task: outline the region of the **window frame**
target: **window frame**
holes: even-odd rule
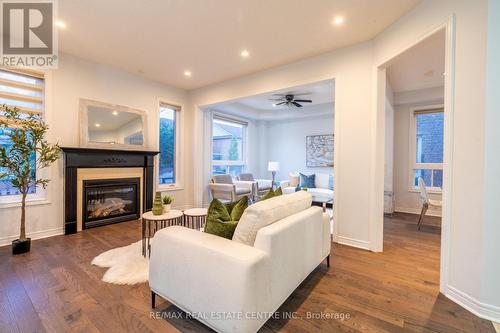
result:
[[[160,153],[158,153],[155,159],[155,178],[156,190],[162,192],[182,190],[184,189],[184,178],[182,154],[184,145],[183,136],[181,132],[184,127],[184,119],[183,115],[184,105],[180,103],[167,100],[169,99],[159,98],[157,99],[156,126],[156,141],[159,152],[160,148],[160,110],[162,105],[167,105],[173,109],[175,109],[175,154],[174,153],[175,159],[174,166],[175,182],[171,184],[160,184],[159,180],[160,164]]]
[[[39,113],[43,121],[47,121],[48,115],[52,105],[52,101],[50,93],[52,90],[52,74],[50,71],[18,68],[1,68],[2,70],[28,76],[37,77],[44,80],[42,102],[43,108]],[[36,193],[28,194],[26,200],[26,206],[39,205],[43,205],[50,204],[50,191],[40,186],[36,186]],[[5,196],[0,196],[0,209],[18,207],[21,205],[22,195],[7,195]],[[51,180],[48,186],[49,188],[54,180],[51,170],[52,166],[51,167],[39,170],[37,170],[36,177],[38,179],[42,178]]]
[[[430,170],[441,170],[444,174],[444,151],[443,154],[443,163],[416,163],[416,117],[418,114],[429,113],[437,113],[441,112],[444,116],[444,104],[434,104],[432,105],[428,105],[410,108],[409,117],[409,178],[408,180],[409,192],[419,192],[419,187],[414,185],[414,180],[415,170],[419,169]],[[442,194],[442,188],[438,187],[426,187],[427,192],[429,193]],[[431,177],[433,177],[433,172],[431,172]]]
[[[210,177],[214,176],[213,171],[213,166],[243,166],[242,172],[246,172],[248,165],[247,155],[248,147],[248,129],[249,123],[245,120],[240,118],[214,112],[212,115],[211,124],[211,131],[210,144],[211,148],[210,163]],[[232,123],[239,124],[243,126],[242,143],[242,160],[213,160],[213,125],[215,120],[218,120]]]

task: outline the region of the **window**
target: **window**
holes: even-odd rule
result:
[[[412,188],[418,188],[418,179],[422,178],[425,184],[430,190],[441,191],[443,182],[443,163],[444,113],[442,109],[432,109],[434,110],[413,111],[411,150],[413,162],[411,172],[411,178]]]
[[[25,114],[31,113],[38,114],[43,116],[44,108],[44,79],[43,75],[29,71],[22,70],[0,69],[0,104],[4,104],[18,107]],[[12,186],[10,179],[3,177],[0,181],[0,197],[8,197],[17,196],[20,194],[18,190]],[[0,128],[0,146],[4,147],[8,149],[12,144],[8,136],[10,128]],[[33,170],[36,157],[34,152],[29,159],[32,164]],[[35,194],[37,190],[34,184],[29,189],[29,194]],[[36,173],[31,176],[37,177]],[[0,173],[2,173],[2,168],[0,168]]]
[[[246,166],[245,157],[246,131],[247,123],[216,117],[213,118],[212,138],[212,175],[226,174],[230,174],[234,177],[239,174],[245,171]]]
[[[159,132],[159,145],[160,149],[159,160],[159,169],[158,182],[160,185],[175,186],[178,180],[177,169],[177,161],[176,156],[178,149],[178,115],[180,111],[180,107],[162,103],[160,103]]]

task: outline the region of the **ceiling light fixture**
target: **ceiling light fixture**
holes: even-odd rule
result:
[[[343,17],[337,16],[339,17],[334,18],[333,23],[333,24],[338,25],[342,25],[340,24],[344,23],[344,21]]]
[[[118,113],[117,111],[113,111],[112,113],[115,117],[116,115],[117,117]]]
[[[62,21],[56,21],[55,24],[57,27],[65,29],[66,28],[66,24]]]
[[[240,51],[242,52],[240,53],[243,58],[245,58],[249,57],[249,51],[247,50],[242,50],[244,51]]]
[[[186,77],[191,77],[192,73],[190,72],[192,71],[186,70],[185,69],[184,74]]]
[[[102,125],[98,123],[97,124],[96,122],[95,127],[100,127]]]

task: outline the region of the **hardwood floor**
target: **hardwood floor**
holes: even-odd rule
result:
[[[294,312],[296,319],[273,318],[261,329],[265,332],[495,332],[491,322],[480,319],[438,293],[440,230],[428,225],[440,222],[427,217],[422,232],[415,231],[416,216],[399,214],[385,220],[384,253],[374,253],[336,244],[332,247],[331,269],[322,264],[313,272],[279,309],[277,313]],[[60,236],[34,241],[31,254],[12,257],[9,247],[0,248],[0,332],[146,332],[209,331],[206,327],[192,319],[150,319],[150,294],[147,284],[132,286],[116,286],[99,281],[106,269],[91,266],[90,261],[101,252],[136,241],[140,236],[140,223],[128,222],[89,230],[71,236]],[[160,299],[157,303],[157,313],[178,314],[179,310]],[[308,312],[320,316],[349,315],[345,320],[308,318]]]

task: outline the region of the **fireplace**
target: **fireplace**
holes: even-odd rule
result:
[[[64,154],[64,224],[65,234],[73,234],[83,229],[105,224],[137,219],[140,218],[140,213],[150,211],[153,204],[154,182],[154,156],[159,153],[155,151],[121,150],[86,148],[62,147]],[[94,210],[92,205],[96,203],[106,202],[121,207],[105,213],[87,212],[87,209]],[[135,185],[129,184],[130,179],[142,178]]]
[[[123,179],[110,179],[88,180],[83,180],[83,203],[82,220],[84,229],[109,224],[137,219],[140,217],[140,178],[125,178]]]

